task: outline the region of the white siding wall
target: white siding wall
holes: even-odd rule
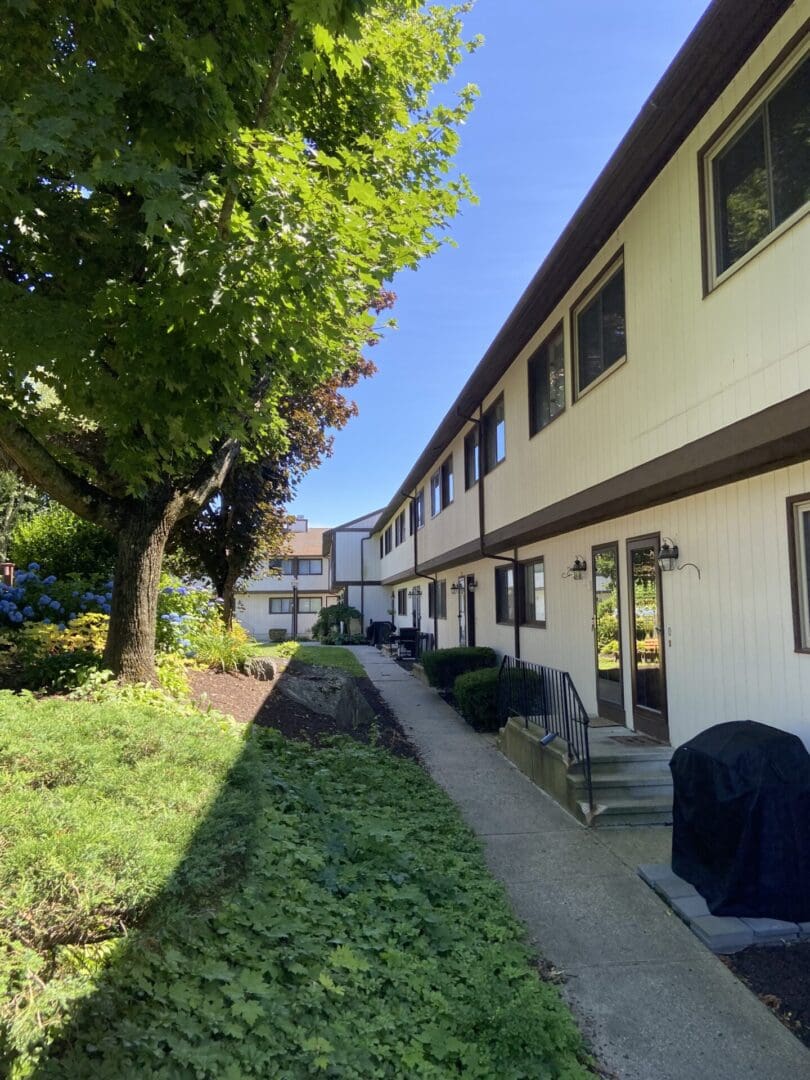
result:
[[[679,545],[681,562],[695,562],[702,572],[699,580],[693,568],[662,573],[663,613],[667,633],[666,664],[671,745],[677,746],[711,724],[749,718],[798,733],[810,748],[810,656],[794,652],[788,561],[787,496],[810,492],[810,463],[804,463],[520,548],[518,557],[545,556],[546,628],[520,627],[522,659],[569,671],[588,711],[596,714],[594,649],[592,623],[591,547],[618,540],[625,699],[628,723],[632,727],[629,595],[626,540],[654,533],[672,537]],[[494,577],[496,562],[465,565],[463,571],[476,574],[477,644],[493,646],[500,654],[514,654],[514,627],[495,623]],[[439,621],[440,646],[457,643],[454,601],[448,597],[448,622]],[[562,577],[577,554],[588,560],[588,574],[580,581]]]
[[[708,112],[611,238],[543,324],[483,404],[488,407],[503,391],[506,417],[506,460],[486,478],[486,527],[488,532],[810,388],[810,214],[781,235],[703,298],[698,152],[808,17],[808,3],[795,3]],[[628,360],[574,403],[572,391],[571,307],[622,247],[624,252]],[[426,525],[419,535],[419,563],[475,538],[478,526],[476,490],[463,491],[463,431],[424,474]],[[529,438],[527,392],[529,355],[560,322],[564,322],[567,410],[533,438]],[[451,451],[454,459],[455,502],[435,518],[430,519],[429,478]],[[383,559],[383,578],[405,571],[412,556],[412,544],[407,543]]]

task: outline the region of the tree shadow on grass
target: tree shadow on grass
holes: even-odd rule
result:
[[[18,1075],[43,1080],[235,1080],[312,1077],[547,1075],[586,1078],[581,1040],[556,991],[536,979],[500,886],[487,874],[478,844],[446,797],[418,765],[342,737],[318,749],[254,725],[237,760],[171,878],[132,931],[107,958],[86,997],[67,1008],[68,1018],[34,1067]]]

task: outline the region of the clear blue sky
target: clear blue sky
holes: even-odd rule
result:
[[[450,228],[458,247],[445,247],[416,271],[403,273],[393,282],[398,298],[393,314],[400,327],[370,352],[380,371],[354,392],[361,414],[335,437],[334,456],[304,480],[291,511],[308,517],[312,525],[335,525],[388,503],[542,261],[705,8],[706,0],[501,0],[479,0],[466,20],[467,36],[482,34],[486,43],[461,65],[460,82],[476,82],[481,93],[471,119],[463,130],[458,166],[469,176],[480,203],[466,206]]]

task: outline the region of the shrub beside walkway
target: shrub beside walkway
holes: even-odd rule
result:
[[[810,1074],[810,1054],[647,888],[635,872],[638,862],[663,860],[661,851],[642,849],[644,844],[663,847],[669,830],[651,829],[588,831],[577,824],[497,752],[490,737],[477,735],[436,694],[371,647],[355,647],[353,651],[421,753],[430,773],[446,790],[483,841],[491,870],[504,882],[513,905],[540,954],[566,975],[563,992],[603,1064],[621,1080],[743,1080],[781,1080]]]

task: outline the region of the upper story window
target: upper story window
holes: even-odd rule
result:
[[[810,653],[810,494],[788,499],[789,523],[790,533],[789,540],[792,595],[794,620],[795,646],[798,651]]]
[[[573,322],[574,327],[576,390],[578,395],[626,357],[624,266],[622,262],[618,267],[614,264],[588,291],[583,299],[574,309]]]
[[[810,200],[810,53],[805,56],[761,99],[745,112],[742,121],[707,160],[707,180],[710,186],[709,215],[712,227],[713,277],[717,278],[765,240],[771,234],[806,209]]]
[[[529,407],[529,418],[530,436],[534,435],[565,409],[565,370],[563,329],[561,325],[540,346],[528,361]]]
[[[403,509],[397,516],[395,520],[395,546],[399,546],[405,539],[405,512]]]
[[[453,502],[454,494],[453,459],[451,454],[432,477],[430,481],[431,511],[431,516],[434,517]]]
[[[392,549],[392,526],[388,525],[384,533],[384,554],[386,555],[390,553]]]
[[[298,575],[321,575],[323,572],[323,564],[322,559],[318,558],[312,559],[298,559]]]
[[[479,425],[476,424],[472,430],[465,436],[464,445],[465,479],[465,490],[471,488],[480,479],[480,442]]]
[[[416,529],[422,528],[425,523],[425,492],[423,487],[418,492],[412,503],[412,519]]]
[[[381,533],[379,540],[379,554],[381,560],[384,555],[384,538]]]
[[[498,464],[505,459],[506,454],[505,431],[505,411],[503,394],[485,412],[482,419],[483,469],[485,473],[490,471]]]
[[[294,560],[292,559],[284,559],[277,558],[269,560],[269,568],[272,570],[279,570],[282,576],[292,576],[294,572],[293,568]]]

